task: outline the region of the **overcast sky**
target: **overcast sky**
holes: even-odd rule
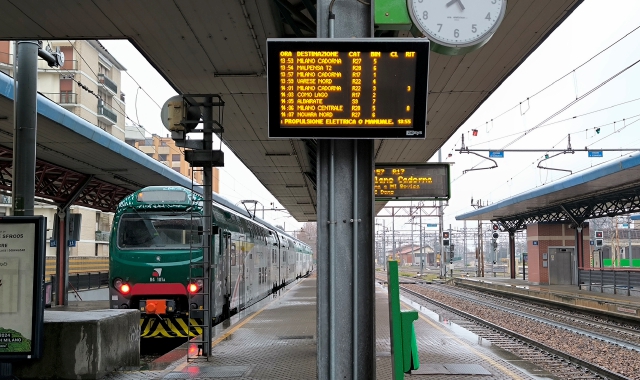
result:
[[[544,152],[531,153],[505,152],[505,158],[496,159],[499,168],[461,173],[467,169],[491,166],[491,162],[470,154],[460,154],[454,150],[461,148],[461,135],[465,135],[465,145],[472,149],[567,149],[569,134],[573,149],[638,149],[640,145],[640,122],[632,124],[640,119],[640,64],[631,67],[587,96],[590,91],[640,59],[640,30],[631,32],[640,25],[640,0],[622,0],[614,3],[609,0],[586,0],[500,87],[442,148],[442,160],[456,163],[452,167],[452,197],[445,211],[445,226],[462,227],[462,222],[455,221],[455,216],[470,211],[470,199],[493,203],[565,177],[569,172],[537,169],[538,162],[544,157]],[[127,41],[100,41],[127,68],[127,72],[140,84],[141,90],[126,73],[122,79],[122,87],[127,99],[126,113],[152,133],[167,135],[160,121],[160,105],[176,93]],[[256,199],[268,208],[275,199],[229,150],[225,148],[225,167],[221,168],[220,185],[221,194],[235,203],[242,199]],[[575,173],[631,153],[604,152],[604,158],[588,158],[586,151],[574,154],[560,155],[544,162],[542,166],[570,170]],[[285,223],[288,231],[301,226],[282,212],[266,212],[264,218],[278,224]],[[589,59],[630,32],[628,36],[586,64]],[[410,229],[406,220],[396,220],[396,230]],[[567,74],[565,78],[543,91],[538,92]],[[557,113],[557,115],[541,126],[538,124]],[[470,136],[473,129],[478,129],[478,137]],[[438,223],[433,218],[422,223]],[[539,127],[524,136],[525,131]]]

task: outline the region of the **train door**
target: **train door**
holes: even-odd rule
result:
[[[239,311],[240,302],[243,292],[244,294],[243,281],[242,259],[238,240],[232,234],[229,241],[230,243],[229,249],[230,285],[230,309],[232,310],[237,308]]]
[[[245,252],[245,298],[246,304],[250,304],[254,298],[254,293],[256,290],[257,284],[255,284],[255,263],[257,252],[253,244],[250,245],[246,240],[244,246],[246,247]]]

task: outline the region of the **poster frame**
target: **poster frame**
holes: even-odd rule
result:
[[[0,219],[0,228],[4,225],[13,225],[17,224],[26,225],[34,225],[34,249],[33,253],[34,273],[32,287],[31,291],[32,295],[32,308],[31,323],[32,327],[31,342],[31,350],[28,352],[0,352],[0,362],[9,362],[19,360],[31,360],[41,358],[43,353],[44,329],[44,276],[45,260],[46,218],[43,216],[2,216]]]

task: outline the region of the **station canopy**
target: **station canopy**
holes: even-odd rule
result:
[[[315,221],[317,204],[316,139],[270,140],[267,136],[266,38],[316,37],[316,22],[326,22],[316,15],[316,0],[252,0],[132,1],[128,0],[61,2],[45,2],[38,0],[4,1],[0,17],[0,39],[52,39],[129,39],[179,94],[220,94],[225,102],[223,140],[230,148],[287,210],[299,221]],[[427,162],[469,117],[500,85],[564,20],[583,1],[579,0],[509,0],[506,15],[500,27],[488,43],[479,50],[464,56],[431,55],[429,69],[428,122],[425,140],[374,140],[375,162]],[[341,9],[351,6],[345,1],[335,3],[336,27],[351,20],[340,16]],[[386,37],[407,37],[408,33],[381,32]],[[12,111],[7,108],[1,116],[8,117],[2,123],[12,120]],[[380,201],[376,208],[380,209],[385,203]],[[56,163],[56,157],[51,157],[49,162]]]
[[[578,225],[591,218],[607,217],[640,212],[640,153],[635,153],[569,176],[565,178],[490,205],[456,216],[456,220],[489,220],[499,222],[504,229],[523,229],[528,224],[543,222],[563,222]]]

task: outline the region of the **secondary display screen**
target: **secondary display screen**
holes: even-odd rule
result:
[[[267,40],[269,129],[269,138],[425,138],[429,42],[425,39],[271,39]]]
[[[376,200],[403,200],[401,199],[426,200],[434,199],[439,200],[448,200],[450,197],[450,169],[448,164],[402,164],[390,163],[388,164],[376,164],[374,176],[374,194]]]

